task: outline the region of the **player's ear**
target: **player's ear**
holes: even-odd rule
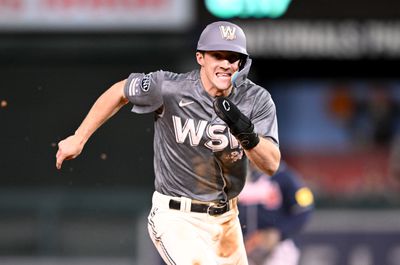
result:
[[[196,58],[199,65],[202,66],[204,65],[204,57],[205,53],[201,51],[197,51],[196,54]]]

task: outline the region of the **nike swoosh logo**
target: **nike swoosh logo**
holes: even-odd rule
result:
[[[181,107],[184,107],[189,105],[195,102],[193,101],[185,101],[182,99],[181,99],[178,105]]]

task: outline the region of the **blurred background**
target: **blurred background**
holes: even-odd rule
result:
[[[228,19],[242,26],[247,35],[249,52],[254,61],[250,78],[270,91],[277,106],[282,157],[298,171],[315,194],[316,210],[311,222],[298,238],[302,252],[301,265],[400,265],[400,74],[400,3],[396,0],[367,1],[355,0],[304,0],[300,1],[280,0],[213,0],[0,0],[0,265],[52,264],[99,265],[158,264],[147,234],[146,219],[153,189],[153,115],[134,115],[127,106],[95,133],[78,159],[65,163],[61,172],[55,169],[55,156],[58,141],[74,132],[97,97],[112,84],[127,77],[132,72],[148,72],[160,69],[186,73],[197,66],[194,55],[198,36],[206,24],[217,20]]]

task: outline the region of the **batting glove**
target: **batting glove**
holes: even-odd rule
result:
[[[258,136],[254,131],[254,126],[248,117],[245,116],[231,101],[226,98],[222,97],[217,97],[213,104],[214,110],[220,119],[221,119],[226,123],[230,130],[233,135],[237,138],[241,145],[244,149],[249,150],[253,148],[258,144],[260,140]]]

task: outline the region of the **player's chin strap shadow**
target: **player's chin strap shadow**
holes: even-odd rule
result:
[[[248,56],[242,67],[240,67],[239,71],[235,72],[232,77],[231,80],[232,85],[236,88],[240,86],[244,83],[247,78],[248,74],[249,73],[252,61]]]

